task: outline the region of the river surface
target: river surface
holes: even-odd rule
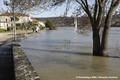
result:
[[[74,34],[74,28],[72,27],[61,27],[56,30],[45,30],[38,34],[20,42],[21,45],[28,58],[34,67],[39,76],[40,76],[41,80],[77,80],[75,79],[82,80],[120,80],[120,58],[114,58],[100,57],[92,56],[92,36],[90,32],[89,35]],[[109,39],[109,55],[113,56],[119,56],[120,54],[120,32],[120,28],[112,28],[110,32]],[[103,79],[101,78],[102,76],[103,78]]]

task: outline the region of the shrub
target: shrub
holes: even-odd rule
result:
[[[0,27],[0,32],[5,32],[5,30],[1,28]]]
[[[16,26],[16,30],[26,30],[26,27],[24,26]],[[7,31],[12,31],[14,27],[9,27],[8,26]],[[30,28],[32,27],[28,27],[28,30],[32,29]]]
[[[12,31],[13,29],[13,27],[7,27],[7,31]]]
[[[24,30],[27,29],[23,26],[18,26],[17,25],[16,30]]]
[[[17,30],[21,30],[21,27],[17,26],[16,29]]]
[[[39,28],[41,30],[43,30],[44,28],[41,24]]]
[[[50,29],[49,30],[55,29],[55,27],[53,27],[53,25],[52,21],[48,20],[47,20],[45,24],[46,27]]]
[[[28,30],[32,30],[33,26],[30,25],[28,28]]]

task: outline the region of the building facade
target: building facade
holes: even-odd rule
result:
[[[12,27],[13,25],[13,13],[3,13],[1,14],[0,15],[0,28],[2,28],[6,30],[8,27]],[[17,18],[19,19],[15,21],[16,25],[20,25],[19,26],[25,23],[29,22],[30,18],[31,17],[27,14],[15,14],[16,18]]]

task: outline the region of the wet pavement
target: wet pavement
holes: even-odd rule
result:
[[[12,47],[10,43],[12,42],[8,42],[5,44],[0,46],[0,80],[15,80],[14,66],[13,61],[12,51]]]

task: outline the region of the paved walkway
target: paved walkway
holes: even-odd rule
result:
[[[13,31],[11,32],[0,33],[0,45],[5,44],[3,43],[10,39],[15,37],[14,36],[13,34],[15,33]],[[19,34],[26,33],[26,31],[24,30],[18,30],[16,31],[17,35]],[[32,30],[28,30],[27,33],[32,33]]]
[[[14,67],[12,53],[12,49],[11,51],[12,47],[10,43],[12,43],[10,41],[0,47],[0,80],[15,80],[15,76],[14,73],[15,75],[14,71]]]
[[[11,43],[13,39],[14,35],[13,36],[13,32],[7,32],[5,33],[0,33],[0,80],[15,80],[14,64],[13,61],[12,48],[12,44]],[[17,31],[17,36],[19,34],[26,33],[26,31],[22,31],[24,30],[20,31]],[[32,33],[32,31],[27,31],[27,33]]]

